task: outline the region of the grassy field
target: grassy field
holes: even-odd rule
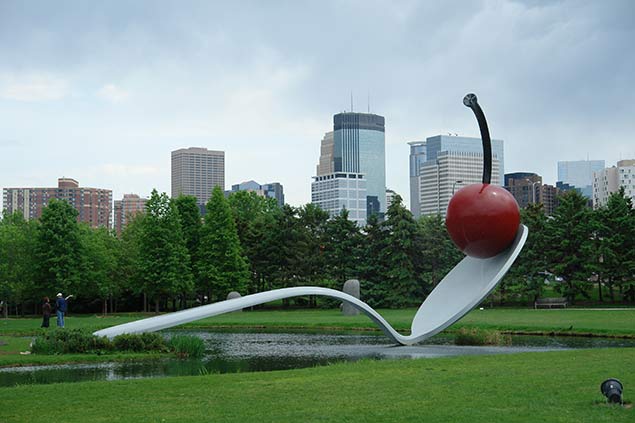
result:
[[[575,309],[541,310],[519,309],[487,309],[472,311],[458,323],[447,330],[454,331],[462,327],[475,327],[483,329],[494,329],[511,332],[525,332],[571,334],[587,334],[615,336],[635,337],[635,309],[623,310],[585,310]],[[184,327],[217,328],[254,328],[277,329],[329,330],[379,330],[364,314],[351,317],[344,316],[337,310],[319,310],[284,310],[231,313],[190,323]],[[8,344],[0,347],[0,366],[38,364],[48,364],[66,362],[120,360],[131,358],[142,358],[142,354],[122,354],[102,356],[89,354],[54,356],[20,355],[19,351],[26,351],[32,336],[44,330],[39,327],[40,319],[27,319],[0,319],[0,343]],[[147,316],[133,315],[117,315],[103,318],[95,316],[71,316],[66,319],[66,327],[71,328],[83,328],[91,331],[135,320]],[[407,333],[416,309],[404,310],[384,310],[380,311],[394,327]]]
[[[599,384],[608,377],[619,377],[626,388],[625,400],[631,401],[635,377],[632,367],[635,362],[635,349],[603,349],[490,356],[470,356],[434,359],[366,361],[290,371],[215,375],[107,382],[89,382],[0,388],[0,420],[4,422],[155,422],[250,422],[287,422],[310,421],[331,422],[354,421],[392,422],[404,421],[449,422],[635,422],[635,411],[629,403],[626,408],[606,405],[599,391]]]
[[[591,333],[609,335],[635,335],[635,308],[623,310],[573,309],[534,310],[530,309],[496,309],[474,310],[449,329],[454,330],[464,326],[514,331]],[[370,319],[363,315],[353,316],[344,316],[337,310],[314,309],[316,310],[269,310],[226,314],[190,323],[186,327],[238,327],[277,328],[337,329],[364,330],[376,330],[377,328]],[[70,328],[84,328],[92,331],[153,315],[127,314],[106,317],[90,316],[71,316],[66,319],[66,326]],[[40,319],[30,319],[0,319],[0,335],[33,335],[39,332]],[[417,309],[412,308],[400,310],[378,310],[396,329],[407,332]]]

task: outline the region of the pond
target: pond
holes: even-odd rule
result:
[[[170,358],[136,361],[20,367],[0,369],[0,388],[22,384],[39,384],[96,380],[116,380],[140,378],[197,375],[215,373],[245,372],[279,370],[310,367],[338,362],[372,359],[432,358],[458,355],[505,354],[529,351],[547,351],[576,348],[635,347],[635,339],[625,339],[562,337],[512,336],[512,347],[481,347],[453,345],[453,336],[438,335],[421,344],[407,347],[396,346],[383,336],[371,333],[314,333],[233,331],[229,332],[209,331],[179,331],[165,331],[166,336],[177,334],[195,335],[202,338],[207,346],[205,358],[194,360],[182,360]]]

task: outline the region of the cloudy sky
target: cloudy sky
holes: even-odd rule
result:
[[[370,111],[386,117],[387,186],[408,197],[408,142],[449,132],[478,137],[478,127],[470,110],[461,105],[464,93],[477,92],[493,137],[505,140],[505,172],[530,171],[542,174],[546,183],[556,183],[557,160],[605,159],[608,166],[635,155],[635,1],[629,1],[343,1],[122,1],[92,2],[0,0],[0,187],[55,186],[58,177],[73,177],[84,186],[111,188],[116,199],[129,192],[147,196],[153,187],[170,193],[170,150],[197,145],[226,152],[226,186],[246,180],[283,183],[288,203],[300,205],[310,201],[310,183],[318,160],[320,139],[332,126],[332,114],[349,109],[352,91],[355,111]]]

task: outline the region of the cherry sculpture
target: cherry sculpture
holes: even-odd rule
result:
[[[469,185],[462,188],[452,197],[449,203],[446,215],[446,226],[452,240],[461,251],[469,256],[477,258],[489,258],[497,255],[511,245],[517,234],[520,221],[519,207],[513,196],[501,186],[491,185],[492,153],[490,135],[485,117],[475,94],[467,94],[463,100],[464,105],[472,109],[479,125],[482,141],[484,162],[482,183]]]

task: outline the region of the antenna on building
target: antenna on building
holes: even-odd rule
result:
[[[353,112],[353,93],[351,89],[351,112]]]

